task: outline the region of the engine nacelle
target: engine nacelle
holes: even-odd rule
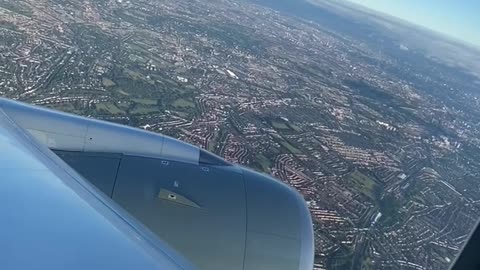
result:
[[[8,100],[0,99],[0,105],[7,115],[40,142],[47,146],[86,179],[143,223],[201,270],[274,270],[311,270],[313,266],[313,234],[311,218],[304,200],[296,191],[281,182],[270,177],[229,163],[219,157],[193,146],[169,137],[129,127],[58,112]]]

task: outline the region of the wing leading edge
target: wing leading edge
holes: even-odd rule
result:
[[[176,269],[190,270],[194,268],[167,245],[111,201],[107,199],[45,147],[35,141],[0,109],[0,213],[3,221],[1,226],[0,237],[2,242],[0,265],[2,269]]]

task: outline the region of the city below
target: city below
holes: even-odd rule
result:
[[[309,1],[308,5],[325,15],[319,21],[282,11],[285,7],[240,0],[175,0],[0,0],[0,95],[89,117],[125,124],[168,135],[204,148],[230,161],[270,174],[297,189],[305,198],[311,210],[315,234],[315,269],[447,269],[458,253],[480,216],[480,86],[478,51],[423,30],[429,38],[438,38],[439,49],[430,53],[424,40],[403,39],[413,26],[381,16],[366,20],[369,11],[357,10],[357,17],[344,5],[331,2]],[[466,53],[448,53],[450,46]],[[457,56],[470,61],[455,60]]]

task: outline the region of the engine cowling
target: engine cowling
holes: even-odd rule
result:
[[[311,270],[313,266],[313,235],[311,218],[304,200],[296,191],[279,181],[248,169],[230,164],[219,157],[191,145],[166,136],[111,123],[85,118],[2,99],[0,106],[17,124],[29,132],[36,140],[47,146],[91,183],[138,219],[201,270],[247,270],[262,269],[289,270],[293,269]]]

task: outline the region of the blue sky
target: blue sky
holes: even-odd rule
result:
[[[428,28],[474,45],[480,49],[480,0],[348,0],[376,10],[398,17],[411,22]]]

